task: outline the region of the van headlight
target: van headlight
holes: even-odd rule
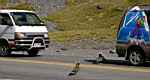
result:
[[[15,36],[17,39],[20,39],[25,37],[25,34],[20,32],[17,32]]]
[[[44,34],[44,37],[47,38],[48,38],[48,34]]]
[[[22,38],[26,37],[25,36],[25,34],[21,33],[20,36]]]

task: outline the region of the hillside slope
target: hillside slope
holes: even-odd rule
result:
[[[116,31],[122,15],[127,8],[132,5],[137,4],[150,4],[150,0],[68,0],[67,5],[65,8],[55,13],[49,15],[47,19],[53,22],[59,27],[56,28],[60,31],[58,32],[54,32],[50,33],[51,40],[52,39],[53,39],[60,42],[65,42],[83,39],[93,39],[97,41],[106,40],[115,40]]]
[[[49,12],[53,12],[62,8],[65,6],[65,1],[67,0],[0,0],[0,8],[7,8],[11,9],[9,8],[18,9],[23,9],[32,10],[36,11],[37,14],[43,17],[43,16],[47,16]]]

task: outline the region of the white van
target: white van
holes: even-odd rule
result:
[[[48,48],[49,40],[48,36],[48,32],[47,28],[44,24],[39,18],[33,11],[21,10],[0,10],[0,56],[5,56],[10,55],[12,51],[27,51],[30,56],[36,56],[40,50],[47,48]]]

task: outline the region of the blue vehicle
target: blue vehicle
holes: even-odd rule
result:
[[[116,50],[115,50],[119,59],[125,60],[130,62],[133,65],[139,65],[143,64],[146,60],[150,60],[150,6],[146,5],[141,5],[139,6],[134,6],[126,11],[122,19],[118,29],[117,35],[116,46]],[[103,56],[108,59],[109,58],[102,54],[98,56],[100,57]]]

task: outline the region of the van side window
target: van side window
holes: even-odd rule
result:
[[[128,12],[128,16],[127,14],[125,22],[124,25],[124,27],[134,28],[136,26],[137,18],[139,17],[139,13],[141,12]]]
[[[8,25],[12,24],[12,22],[9,15],[5,13],[0,13],[0,25]]]

